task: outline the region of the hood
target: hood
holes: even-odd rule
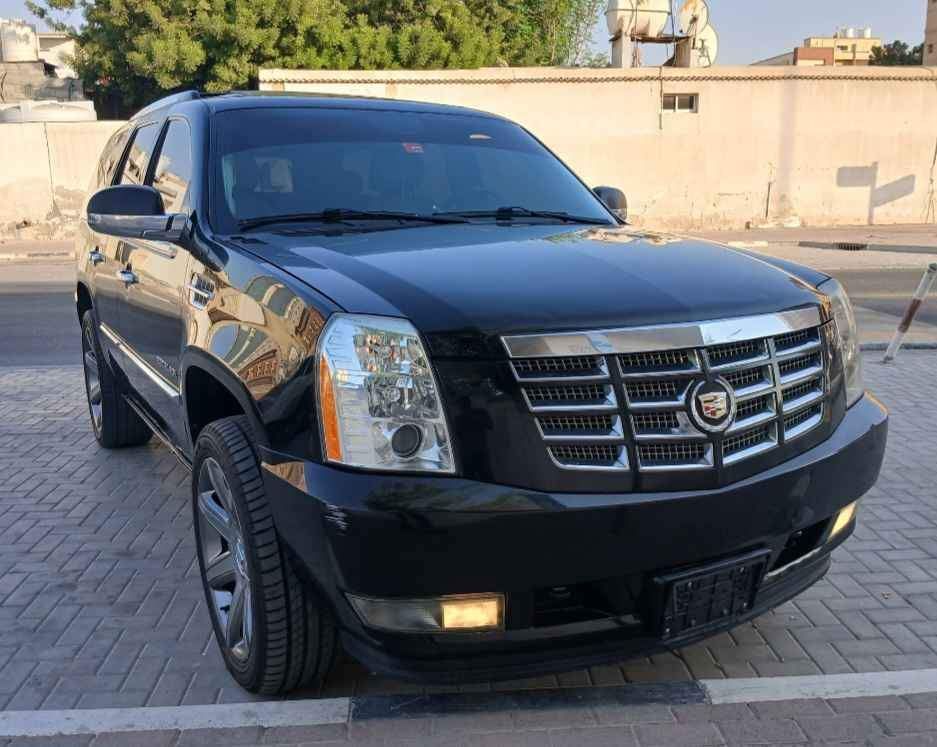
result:
[[[815,304],[818,300],[815,289],[803,280],[756,257],[710,242],[620,228],[535,225],[459,224],[329,236],[257,232],[242,246],[300,279],[349,312],[407,317],[425,335],[453,332],[497,334],[663,324],[775,312]]]

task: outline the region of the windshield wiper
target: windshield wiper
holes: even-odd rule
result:
[[[523,207],[512,206],[508,207],[500,207],[495,210],[452,211],[433,213],[437,216],[455,216],[463,218],[493,218],[499,221],[509,221],[519,217],[545,218],[570,223],[580,223],[594,225],[613,225],[610,221],[599,218],[574,215],[567,212],[559,211],[533,210]]]
[[[407,212],[387,211],[376,211],[336,208],[317,212],[262,216],[238,221],[239,230],[248,230],[278,223],[303,222],[340,223],[355,220],[394,220],[404,222],[420,222],[436,224],[455,224],[468,222],[457,216],[446,216],[438,214],[423,214]]]

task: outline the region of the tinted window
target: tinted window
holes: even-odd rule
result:
[[[608,222],[612,220],[596,198],[574,175],[519,126],[497,119],[463,115],[403,112],[298,108],[274,108],[224,112],[215,117],[217,151],[213,159],[217,189],[213,190],[213,218],[219,230],[235,231],[238,221],[265,216],[315,212],[330,209],[401,211],[419,213],[481,211],[512,207],[565,212]]]
[[[113,134],[109,139],[103,150],[94,178],[92,190],[101,189],[111,184],[116,170],[132,131],[131,127],[124,127]]]
[[[160,129],[153,123],[142,127],[137,130],[120,179],[120,184],[143,184],[149,160],[154,148]]]
[[[154,171],[153,185],[161,194],[166,212],[181,212],[192,175],[192,163],[190,141],[190,131],[186,122],[179,120],[170,120]]]

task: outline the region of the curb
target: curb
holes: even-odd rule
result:
[[[0,253],[0,263],[4,262],[38,260],[72,261],[74,258],[74,252],[43,252],[21,253]]]
[[[302,728],[306,739],[314,732],[330,736],[345,732],[351,723],[373,720],[404,719],[459,715],[463,717],[509,711],[546,711],[554,709],[610,708],[654,705],[669,706],[771,702],[807,699],[837,699],[921,694],[937,691],[937,669],[856,674],[822,675],[695,681],[609,687],[424,695],[368,696],[314,700],[268,701],[220,705],[0,712],[0,738],[71,736],[207,729],[276,728]]]
[[[937,245],[886,244],[863,242],[825,242],[804,240],[796,243],[799,247],[851,252],[868,251],[907,254],[922,254],[937,255]]]
[[[937,341],[932,342],[913,342],[901,344],[901,351],[907,351],[921,350],[928,351],[937,350]],[[888,343],[872,342],[874,343],[860,343],[860,351],[865,352],[881,352],[886,351],[888,347]]]

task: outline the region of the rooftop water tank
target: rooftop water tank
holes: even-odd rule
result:
[[[873,31],[871,27],[867,27],[863,29],[862,35],[864,39],[873,39]]]
[[[627,36],[647,37],[654,38],[660,36],[666,27],[670,16],[671,0],[609,0],[606,12],[607,27],[610,34],[614,36],[620,33]]]
[[[4,62],[34,62],[39,60],[39,52],[38,37],[34,27],[21,20],[13,19],[0,19],[0,59]]]

